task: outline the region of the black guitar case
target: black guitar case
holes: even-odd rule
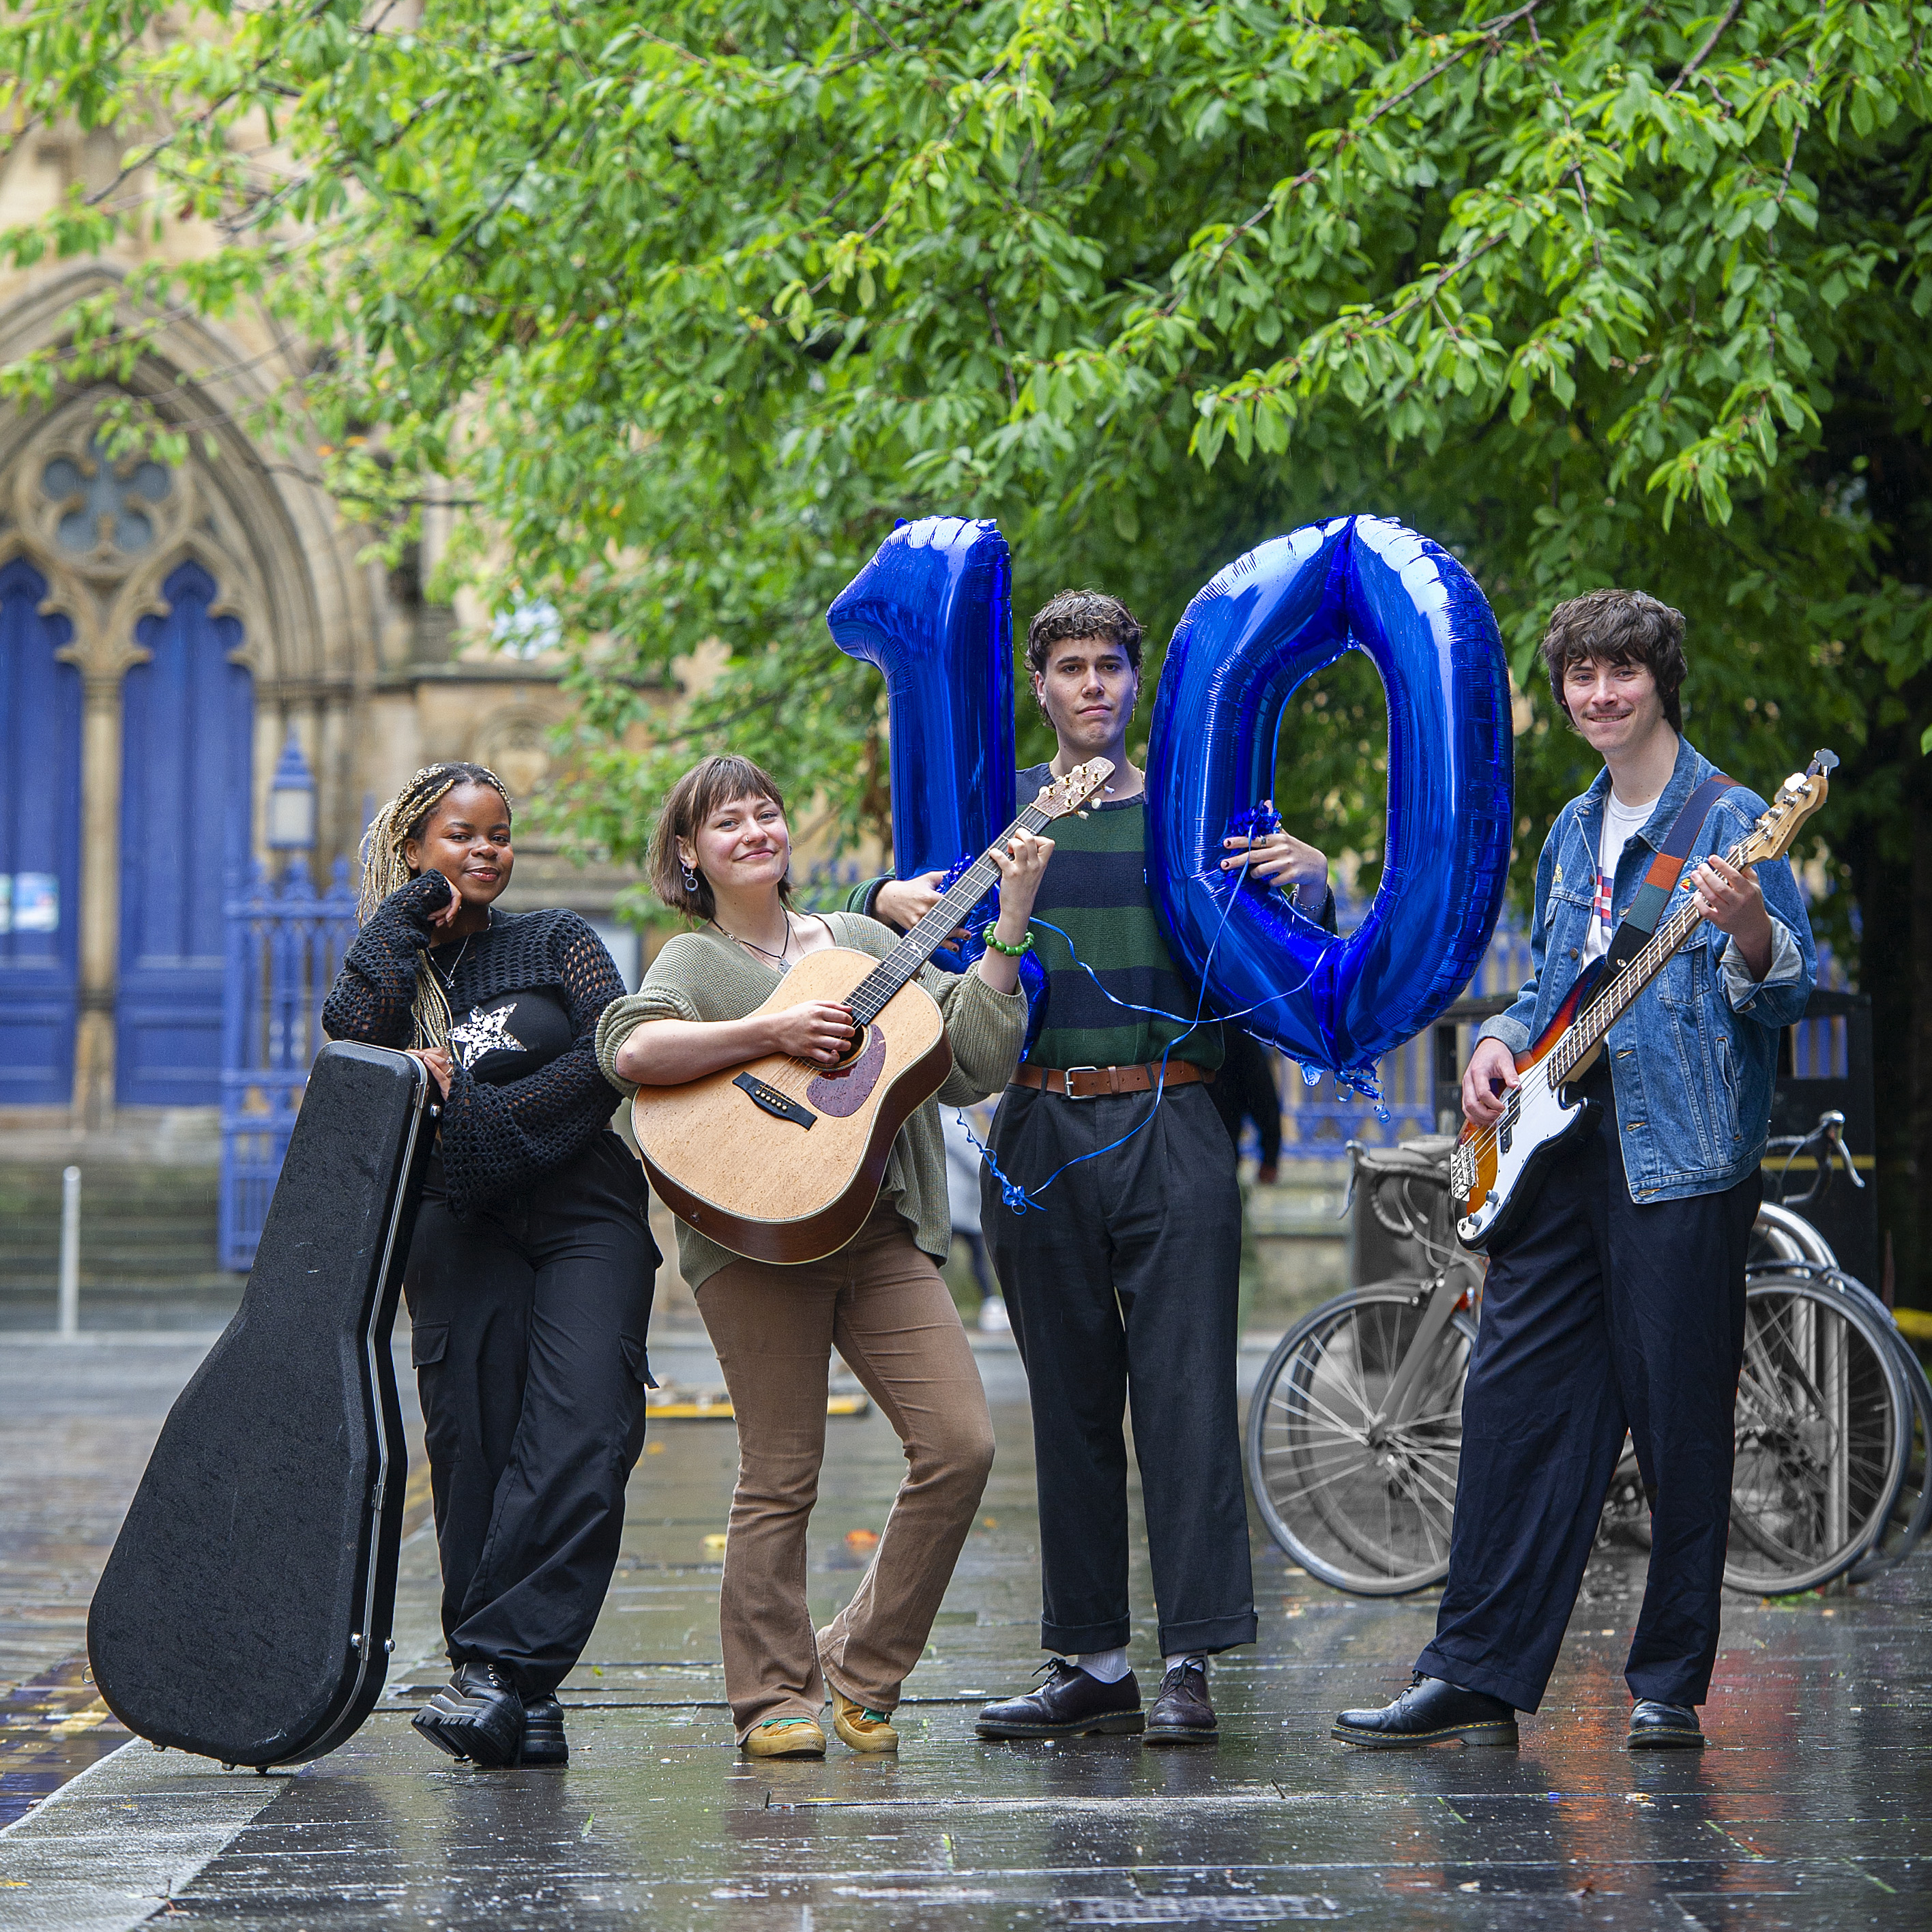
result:
[[[386,1674],[407,1462],[391,1353],[391,1332],[432,1136],[430,1078],[419,1061],[395,1051],[338,1042],[323,1047],[312,1070],[240,1309],[172,1408],[104,1570],[88,1616],[88,1649],[95,1683],[113,1714],[139,1736],[223,1762],[260,1767],[304,1761],[334,1749],[356,1731],[380,1697]]]

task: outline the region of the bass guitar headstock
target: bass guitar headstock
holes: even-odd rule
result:
[[[1805,821],[1823,806],[1828,793],[1828,775],[1840,763],[1834,752],[1820,748],[1803,772],[1794,774],[1785,782],[1744,842],[1738,863],[1746,865],[1785,856]]]
[[[1083,763],[1055,782],[1041,788],[1034,803],[1048,819],[1057,819],[1070,814],[1087,802],[1102,788],[1116,768],[1111,760],[1098,757]]]

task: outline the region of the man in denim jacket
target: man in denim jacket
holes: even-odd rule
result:
[[[1447,1741],[1514,1744],[1516,1712],[1537,1709],[1552,1670],[1627,1427],[1633,1437],[1652,1515],[1653,1547],[1642,1607],[1627,1662],[1632,1748],[1702,1745],[1699,1717],[1717,1651],[1732,1467],[1734,1402],[1742,1353],[1747,1244],[1759,1202],[1778,1031],[1801,1018],[1815,976],[1815,947],[1789,866],[1780,860],[1738,872],[1721,859],[1766,808],[1741,785],[1722,793],[1696,834],[1670,908],[1693,894],[1709,924],[1671,959],[1607,1035],[1606,1049],[1581,1085],[1604,1108],[1599,1127],[1558,1158],[1520,1230],[1492,1254],[1463,1405],[1463,1442],[1449,1574],[1434,1639],[1420,1654],[1412,1686],[1387,1708],[1342,1712],[1335,1736],[1384,1748]],[[1640,592],[1606,589],[1558,607],[1542,647],[1554,697],[1606,766],[1588,790],[1559,812],[1538,862],[1530,978],[1510,1009],[1484,1027],[1462,1083],[1464,1113],[1478,1126],[1494,1123],[1519,1079],[1514,1058],[1540,1038],[1586,968],[1601,955],[1685,802],[1715,769],[1681,736],[1678,689],[1686,674],[1682,615]]]

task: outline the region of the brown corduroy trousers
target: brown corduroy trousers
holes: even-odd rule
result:
[[[883,1203],[848,1246],[820,1262],[790,1267],[745,1260],[730,1264],[702,1282],[696,1298],[734,1403],[740,1442],[740,1466],[728,1530],[720,1623],[727,1691],[739,1740],[772,1718],[819,1716],[826,1682],[864,1707],[886,1713],[897,1707],[903,1678],[920,1656],[984,1489],[994,1444],[983,1388],[956,1310],[934,1262],[916,1246],[905,1220]],[[868,1570],[851,1599],[824,1630],[814,1634],[807,1600],[808,1529],[824,1453],[830,1355],[835,1346],[900,1437],[908,1464]]]

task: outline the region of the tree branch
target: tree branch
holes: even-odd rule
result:
[[[1742,0],[1732,0],[1702,46],[1683,68],[1664,93],[1666,98],[1685,85],[1694,76],[1714,50],[1720,38],[1742,10]]]

